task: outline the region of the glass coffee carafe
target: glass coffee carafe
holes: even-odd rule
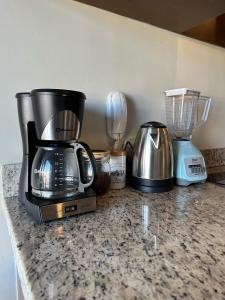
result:
[[[83,192],[85,188],[90,186],[93,182],[94,178],[94,164],[92,155],[88,146],[83,143],[75,143],[73,144],[59,145],[43,147],[39,146],[32,165],[31,178],[32,194],[38,197],[56,199],[63,197],[70,197]],[[80,151],[85,151],[90,162],[91,175],[88,182],[86,180],[82,180],[83,171],[79,160]]]

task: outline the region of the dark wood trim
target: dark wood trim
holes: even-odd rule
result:
[[[190,29],[182,33],[185,35],[189,37],[195,38],[202,41],[214,44],[220,46],[225,47],[225,14],[219,16],[208,21],[204,23]]]
[[[225,27],[224,23],[225,5],[225,0],[79,0],[77,1],[118,14],[160,27],[174,32],[184,34],[190,37],[192,37],[211,43],[225,47],[224,44],[224,31]]]

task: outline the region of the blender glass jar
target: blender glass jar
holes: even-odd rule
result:
[[[190,139],[193,131],[196,125],[196,116],[198,101],[200,93],[196,91],[185,89],[178,89],[174,90],[166,91],[166,113],[167,125],[170,133],[173,138],[182,139]]]

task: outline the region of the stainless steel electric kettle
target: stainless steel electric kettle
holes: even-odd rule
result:
[[[141,125],[139,130],[134,144],[133,155],[132,173],[131,180],[131,184],[134,188],[144,192],[164,192],[172,189],[173,185],[173,156],[172,147],[169,136],[167,128],[164,124],[157,122],[149,122]]]

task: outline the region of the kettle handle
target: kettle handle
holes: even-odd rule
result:
[[[134,151],[133,146],[129,140],[127,141],[126,142],[124,149],[126,152],[128,148],[129,147],[132,152],[133,155]]]
[[[79,149],[84,150],[87,154],[88,158],[90,159],[92,171],[93,175],[91,179],[88,183],[83,183],[81,180],[81,167],[79,163],[79,157],[78,160],[79,180],[78,192],[84,192],[84,189],[92,185],[97,175],[97,169],[95,159],[93,154],[90,148],[86,143],[81,142],[79,143],[74,143],[73,145],[75,154],[77,157],[77,152]]]

